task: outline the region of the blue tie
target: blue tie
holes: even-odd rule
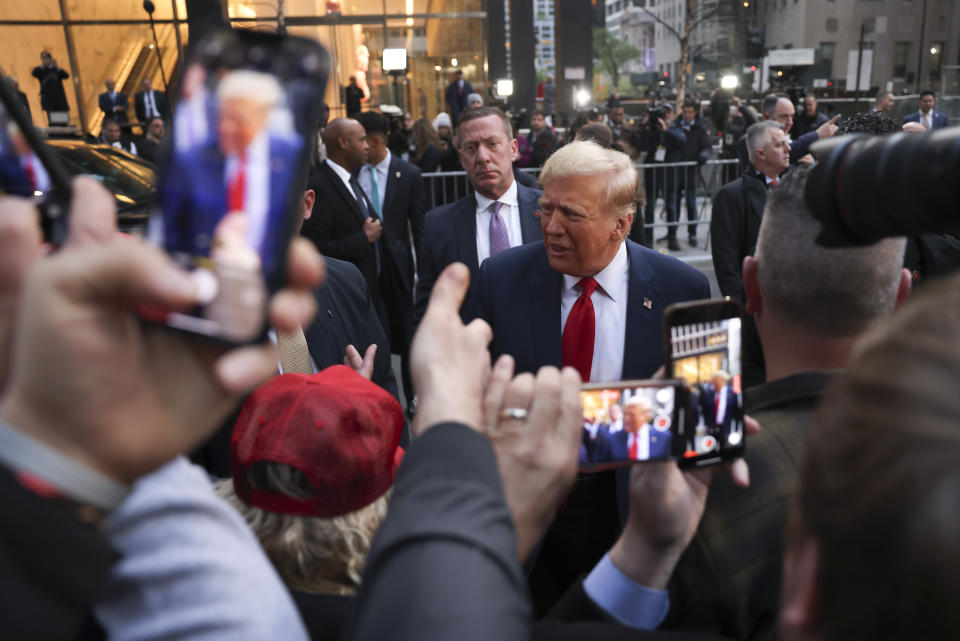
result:
[[[378,217],[382,218],[382,209],[380,199],[377,168],[369,165],[371,185],[371,193],[370,195],[371,203]]]

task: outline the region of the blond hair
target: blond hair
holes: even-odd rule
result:
[[[606,188],[604,196],[599,204],[601,211],[621,217],[635,214],[636,206],[638,176],[629,156],[619,151],[604,148],[592,140],[575,140],[553,153],[545,164],[540,174],[540,184],[545,185],[551,180],[584,175],[604,177]]]

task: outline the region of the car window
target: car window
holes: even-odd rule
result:
[[[98,180],[122,203],[133,205],[145,205],[153,201],[155,190],[155,173],[143,164],[134,162],[96,147],[79,145],[70,147],[53,145],[67,169],[72,175],[87,174]]]

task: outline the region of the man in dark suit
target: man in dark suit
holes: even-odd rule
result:
[[[769,94],[764,99],[762,103],[761,121],[771,120],[779,123],[784,132],[790,132],[794,125],[795,108],[792,102],[787,96],[780,94]],[[791,164],[796,164],[800,158],[807,154],[811,145],[818,140],[833,136],[837,129],[836,123],[840,117],[839,113],[832,118],[820,125],[815,129],[795,139],[789,141]],[[745,136],[739,139],[737,146],[737,152],[741,173],[749,169],[750,159]],[[741,113],[744,117],[748,127],[757,122],[748,109],[740,109]]]
[[[122,93],[116,91],[116,82],[112,79],[106,79],[105,84],[107,91],[99,94],[98,101],[99,107],[103,113],[105,118],[110,118],[114,119],[121,125],[126,124],[128,120],[127,112],[128,102],[127,96]]]
[[[383,236],[382,221],[354,174],[367,162],[368,146],[364,129],[355,119],[333,119],[325,128],[323,134],[327,157],[311,176],[310,188],[316,192],[317,200],[312,217],[303,226],[302,235],[311,240],[324,255],[352,262],[363,274],[383,327],[390,328],[387,308],[382,295],[382,282],[393,284],[393,255],[382,248],[387,240]]]
[[[164,187],[164,244],[168,251],[185,253],[196,256],[209,256],[216,249],[229,259],[238,258],[242,252],[252,250],[258,254],[259,264],[268,279],[278,265],[282,242],[289,232],[285,219],[290,191],[299,154],[303,146],[299,139],[274,135],[268,128],[268,116],[282,96],[280,86],[271,75],[240,69],[222,77],[218,90],[217,139],[197,149],[179,153]]]
[[[709,433],[719,439],[728,431],[737,410],[737,396],[730,384],[730,375],[723,370],[719,370],[713,375],[711,384],[705,384],[701,387],[700,400],[701,410],[703,419]]]
[[[459,115],[466,110],[468,105],[467,100],[469,94],[473,93],[473,89],[469,82],[464,79],[462,71],[458,69],[455,74],[455,77],[447,87],[445,93],[445,98],[449,108],[451,117],[454,125],[459,125]]]
[[[889,238],[870,246],[851,248],[823,248],[815,241],[822,228],[803,198],[809,170],[800,166],[785,176],[783,185],[770,193],[754,256],[746,258],[743,277],[747,298],[746,310],[755,319],[766,361],[768,382],[744,390],[744,410],[762,425],[762,431],[749,437],[745,458],[750,467],[751,487],[744,489],[721,477],[714,480],[699,529],[675,570],[670,587],[671,609],[664,627],[710,631],[732,638],[756,641],[775,637],[779,609],[787,513],[796,496],[801,465],[814,412],[826,387],[843,373],[855,342],[867,328],[880,324],[911,291],[910,273],[902,268],[904,238]],[[706,402],[705,421],[714,413],[714,403]]]
[[[544,241],[511,249],[492,257],[481,266],[467,316],[484,319],[494,331],[489,350],[494,358],[510,353],[518,372],[536,372],[544,365],[576,367],[584,382],[648,378],[662,365],[662,313],[667,304],[709,297],[709,285],[705,275],[675,259],[650,250],[625,239],[633,223],[638,175],[628,155],[589,142],[575,140],[554,153],[545,165],[540,179],[544,186],[541,219]],[[611,472],[585,476],[571,494],[568,506],[548,533],[530,580],[538,611],[544,612],[576,577],[591,567],[617,537],[628,500],[625,475],[617,484]]]
[[[425,199],[420,169],[392,154],[388,148],[389,124],[385,117],[375,112],[363,112],[356,117],[365,130],[368,147],[368,161],[359,171],[358,181],[380,217],[384,232],[382,238],[384,251],[390,253],[394,264],[394,283],[383,287],[384,300],[388,310],[390,326],[384,328],[389,335],[392,351],[400,356],[405,398],[412,400],[414,395],[409,372],[408,357],[409,344],[412,337],[412,309],[413,305],[415,261],[413,250],[420,255],[425,213]]]
[[[647,460],[668,457],[671,453],[671,438],[669,430],[663,431],[657,430],[652,422],[653,410],[649,399],[639,395],[634,395],[624,403],[623,429],[606,435],[602,443],[598,444],[594,460],[595,462],[622,460]]]
[[[66,121],[55,123],[51,121],[51,115],[62,112],[68,115],[69,107],[65,91],[62,82],[69,77],[69,72],[59,67],[56,61],[48,51],[42,51],[41,56],[41,64],[32,70],[32,74],[40,83],[41,108],[48,114],[48,124],[67,124]],[[55,114],[53,120],[58,119]]]
[[[741,178],[724,186],[714,197],[710,229],[713,264],[721,294],[745,303],[742,285],[742,263],[744,257],[753,254],[768,192],[779,184],[779,176],[790,167],[790,149],[785,136],[777,121],[765,120],[750,126],[745,137],[750,153],[750,165]],[[744,388],[764,381],[763,357],[753,322],[747,317],[743,327],[743,370]]]
[[[153,90],[152,86],[152,82],[150,78],[144,78],[142,82],[143,90],[134,95],[135,111],[139,122],[143,123],[148,121],[153,118],[160,118],[167,120],[170,115],[169,102],[165,93]]]
[[[920,95],[918,102],[918,111],[910,114],[903,118],[903,123],[912,122],[918,122],[928,130],[944,128],[949,127],[949,119],[947,115],[934,110],[936,96],[934,92],[930,90],[925,90]]]
[[[424,228],[422,252],[418,254],[418,280],[413,317],[414,330],[423,316],[435,280],[446,266],[454,262],[463,262],[471,271],[471,290],[481,263],[488,257],[509,247],[541,240],[542,230],[536,215],[540,191],[518,185],[514,177],[512,161],[517,152],[517,142],[513,136],[511,123],[497,107],[481,107],[465,113],[458,128],[460,144],[460,159],[475,192],[453,203],[437,207],[427,213]],[[506,234],[506,242],[498,231]],[[492,208],[498,209],[495,218]],[[490,235],[494,225],[494,237]]]

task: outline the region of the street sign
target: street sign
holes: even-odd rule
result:
[[[769,51],[767,55],[769,67],[800,66],[808,66],[814,64],[815,56],[815,50],[812,48],[800,48],[796,49],[777,49]]]

